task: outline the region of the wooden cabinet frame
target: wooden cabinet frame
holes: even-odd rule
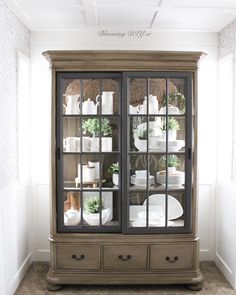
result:
[[[48,285],[48,289],[53,290],[59,289],[64,284],[176,284],[188,284],[193,289],[200,289],[203,278],[199,268],[199,239],[197,233],[197,185],[198,181],[197,176],[197,70],[199,58],[203,54],[200,52],[178,52],[144,51],[48,51],[43,53],[50,63],[52,70],[52,93],[51,116],[51,182],[50,186],[51,202],[51,222],[50,233],[51,255],[51,266],[47,277]],[[57,154],[56,145],[56,76],[58,72],[139,72],[188,72],[192,77],[192,123],[193,131],[191,156],[192,158],[192,168],[193,174],[191,191],[192,189],[191,216],[191,231],[183,233],[170,233],[166,234],[162,233],[125,235],[120,233],[59,233],[57,229],[57,208],[56,185],[56,158]],[[147,264],[147,269],[129,269],[129,267],[123,270],[117,269],[107,271],[104,267],[104,249],[108,246],[113,244],[121,244],[129,250],[130,245],[140,245],[147,249],[145,260]],[[62,244],[66,247],[62,249],[64,254],[68,251],[69,258],[74,254],[69,252],[73,245],[78,244],[78,246],[89,245],[97,245],[100,254],[99,258],[100,264],[100,270],[92,270],[70,269],[70,263],[64,269],[56,267],[61,260],[58,255],[57,246]],[[181,264],[181,258],[178,257],[178,267],[174,268],[172,264],[170,268],[163,267],[163,258],[168,263],[174,259],[175,255],[172,257],[167,256],[162,258],[162,265],[159,270],[155,264],[155,269],[150,269],[150,252],[153,244],[159,247],[166,244],[178,247],[182,245],[189,248],[193,253],[191,261]],[[186,269],[181,267],[181,265],[190,265],[193,267]],[[122,257],[127,258],[128,252],[124,252]]]

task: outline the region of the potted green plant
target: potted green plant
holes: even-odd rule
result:
[[[108,173],[112,174],[112,178],[113,184],[118,186],[119,184],[119,164],[118,162],[116,163],[111,164],[108,170]]]
[[[181,113],[184,114],[185,112],[185,97],[182,93],[178,92],[174,92],[176,93],[170,93],[168,97],[164,96],[163,98],[163,102],[162,107],[160,110],[160,113],[166,113],[166,102],[168,102],[168,114],[177,114]]]
[[[166,123],[166,119],[163,119],[162,121],[161,128],[162,132],[162,136],[163,140],[166,140],[166,131],[168,128],[168,141],[172,141],[176,140],[177,135],[177,131],[181,129],[180,128],[178,121],[174,118],[168,118],[167,125]]]
[[[112,151],[112,137],[108,136],[112,134],[112,128],[111,128],[109,119],[105,118],[101,118],[101,129],[100,126],[100,122],[99,118],[90,118],[84,121],[83,121],[82,125],[83,133],[85,134],[89,133],[92,137],[90,143],[90,151],[94,152],[98,152],[99,150],[99,136],[101,133],[101,141],[102,145],[101,150],[103,152],[108,152]]]
[[[166,160],[166,156],[162,156],[160,159],[160,165],[163,170],[157,172],[156,175],[156,182],[165,185],[166,183],[166,167],[167,165],[168,177],[168,186],[173,186],[182,187],[182,183],[183,185],[185,181],[185,172],[176,170],[176,169],[181,163],[179,159],[176,155],[168,155]]]
[[[178,157],[175,155],[168,155],[167,160],[167,165],[169,174],[170,173],[175,173],[176,171],[176,166],[177,168],[180,164],[180,161]],[[166,169],[166,156],[162,156],[161,159],[161,164],[162,168]]]
[[[100,197],[96,196],[95,196],[87,198],[84,202],[84,208],[83,217],[86,222],[90,225],[91,225],[95,226],[100,224],[100,215],[101,213],[101,218],[102,224],[105,224],[110,219],[111,215],[111,209],[109,208],[105,209],[104,202]]]

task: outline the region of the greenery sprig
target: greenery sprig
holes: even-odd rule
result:
[[[116,174],[114,173],[118,174],[119,172],[119,163],[118,162],[116,163],[111,164],[108,170],[108,173],[112,174]]]
[[[87,199],[84,204],[84,207],[87,213],[99,213],[101,209],[104,209],[104,205],[103,201],[100,201],[100,198],[95,196],[95,197]]]
[[[84,121],[83,121],[82,125],[83,133],[86,134],[87,132],[93,135],[94,136],[98,136],[100,132],[100,120],[97,118],[90,118]],[[109,119],[105,118],[101,119],[101,131],[102,135],[106,136],[107,135],[111,135],[112,133],[112,128],[111,128]]]

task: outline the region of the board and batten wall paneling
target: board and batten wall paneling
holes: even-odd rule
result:
[[[226,99],[228,106],[226,106],[227,111],[232,117],[232,142],[230,139],[232,146],[232,153],[227,155],[228,159],[231,155],[231,163],[229,158],[229,165],[227,173],[227,179],[225,179],[224,171],[222,171],[222,167],[218,166],[217,200],[216,201],[216,236],[215,257],[215,261],[217,265],[229,282],[232,287],[236,289],[236,254],[235,250],[236,246],[236,220],[235,222],[236,194],[236,87],[235,89],[236,81],[236,44],[235,40],[236,34],[236,20],[222,30],[219,34],[219,91],[221,86],[225,87],[220,79],[221,75],[225,75],[225,70],[221,70],[222,62],[228,62],[231,58],[232,64],[233,80],[227,78],[227,82],[233,84],[226,87],[231,87],[232,93],[227,93],[228,96],[232,94],[232,98],[228,97]],[[224,114],[221,107],[219,110],[219,118],[223,117],[223,120],[219,120],[219,124],[218,129],[221,130],[224,138]],[[221,99],[225,100],[224,96],[225,94],[223,89],[222,94],[219,98],[219,105],[223,105]],[[219,144],[225,141],[219,132],[218,138]],[[224,159],[225,155],[219,149],[218,157]],[[226,142],[227,146],[229,147],[230,143]]]
[[[216,213],[216,245],[215,256],[216,263],[233,288],[236,288],[236,253],[235,249],[236,241],[235,211],[236,205],[236,200],[235,196],[236,188],[236,184],[234,183],[229,184],[219,183],[218,187],[218,191]]]

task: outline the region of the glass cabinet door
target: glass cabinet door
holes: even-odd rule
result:
[[[190,73],[142,73],[125,73],[126,86],[125,90],[127,117],[127,147],[125,160],[128,173],[124,180],[128,194],[126,202],[127,212],[125,230],[129,232],[137,233],[160,232],[166,233],[171,232],[185,232],[190,230],[191,186],[191,125],[191,88],[192,78]]]
[[[192,151],[192,74],[180,72],[149,72],[99,73],[58,72],[57,77],[56,115],[57,171],[57,223],[59,232],[116,232],[139,233],[182,233],[191,231],[191,209],[192,175],[191,159]]]
[[[57,164],[58,228],[60,232],[116,232],[121,230],[121,174],[119,170],[121,159],[121,82],[121,74],[117,73],[57,73]]]

